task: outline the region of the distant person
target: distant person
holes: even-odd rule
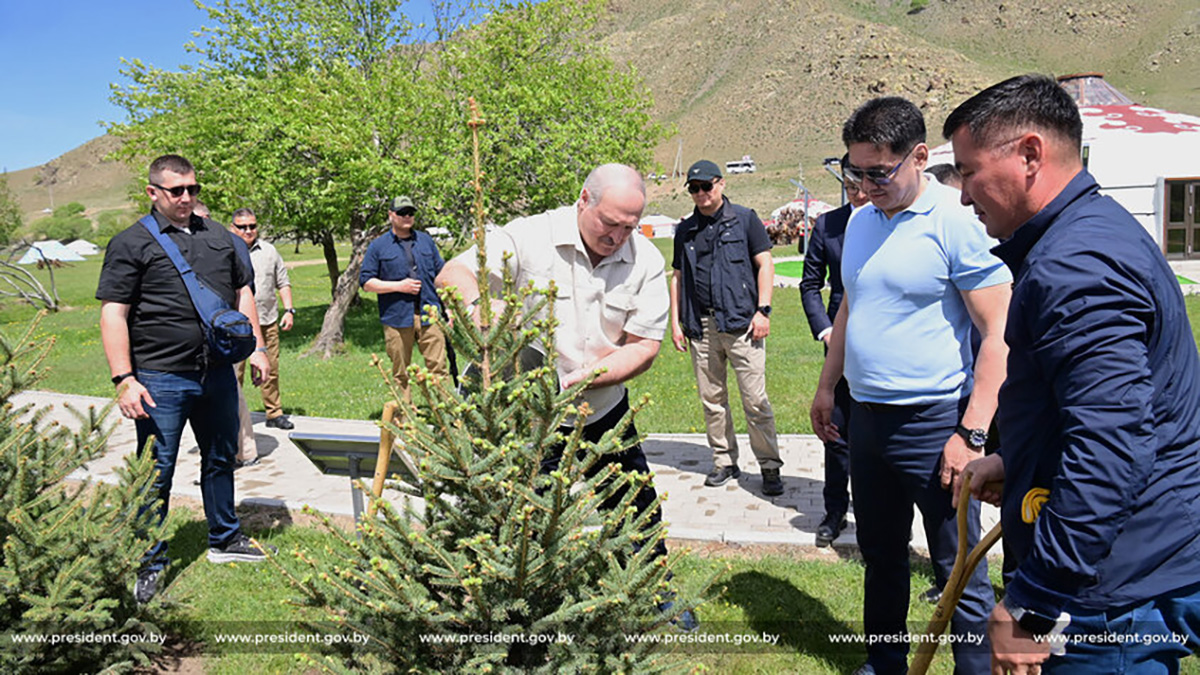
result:
[[[849,440],[857,538],[865,565],[864,632],[869,641],[867,662],[857,673],[887,675],[906,672],[909,645],[890,638],[907,634],[910,588],[909,541],[915,504],[921,511],[936,583],[941,588],[950,575],[958,544],[956,515],[948,488],[969,461],[982,456],[1004,372],[1004,326],[1012,275],[988,250],[993,243],[980,223],[959,203],[959,192],[928,179],[923,171],[929,155],[923,116],[916,106],[899,96],[871,99],[853,112],[842,129],[850,160],[843,170],[847,179],[860,184],[872,203],[853,212],[845,233],[841,271],[846,294],[837,315],[811,413],[814,430],[826,442],[840,437],[832,420],[836,385],[844,374],[852,397]],[[991,670],[984,626],[994,603],[985,561],[973,573],[951,621],[956,673],[973,675]],[[968,547],[980,538],[979,503],[972,503],[968,519]],[[977,325],[983,338],[977,359],[973,359],[969,336],[971,324]]]
[[[519,288],[532,281],[543,287],[552,280],[562,294],[553,304],[558,326],[554,337],[560,386],[566,390],[602,367],[607,370],[591,382],[580,398],[592,409],[583,431],[583,440],[594,444],[621,422],[630,406],[625,382],[648,370],[657,356],[666,327],[669,308],[662,256],[646,238],[630,236],[638,225],[646,200],[644,183],[637,171],[619,164],[605,164],[590,172],[574,205],[515,220],[487,235],[487,251],[491,285],[498,292],[506,253],[512,254],[506,264]],[[439,287],[455,286],[468,306],[480,297],[476,247],[471,248],[447,263],[437,280]],[[606,455],[590,469],[590,476],[615,463],[626,473],[651,473],[635,427],[631,422],[622,437],[632,445],[622,452]],[[654,505],[658,495],[650,481],[634,497],[633,504],[639,514]],[[565,444],[559,444],[549,450],[541,468],[544,474],[557,470]],[[692,631],[699,625],[690,609],[676,619],[677,626]],[[625,493],[622,488],[600,507],[610,510],[620,503]],[[647,525],[652,528],[661,521],[661,509],[656,507]],[[666,545],[659,540],[653,555],[666,556]],[[566,436],[574,432],[573,425],[558,429]],[[669,612],[670,601],[659,606]]]
[[[802,303],[813,337],[823,343],[827,352],[834,321],[843,298],[844,290],[841,274],[842,249],[846,226],[853,210],[869,203],[861,184],[843,179],[847,203],[818,217],[810,235],[808,250],[804,255],[804,265],[800,289]],[[818,547],[829,546],[847,525],[846,515],[849,509],[850,452],[847,442],[850,394],[845,378],[840,378],[836,386],[832,420],[840,436],[824,443],[824,516],[816,532],[815,542]],[[828,308],[823,302],[821,294],[828,278],[830,289]],[[841,162],[843,168],[849,164],[848,155],[844,155]]]
[[[237,435],[236,380],[232,366],[209,366],[205,360],[206,344],[202,326],[181,275],[152,234],[140,222],[116,235],[107,248],[96,295],[101,302],[100,323],[101,340],[117,392],[117,404],[123,416],[136,421],[139,452],[151,436],[157,473],[153,484],[160,502],[158,514],[160,522],[166,519],[180,438],[185,423],[190,423],[201,453],[201,491],[208,528],[208,559],[213,562],[262,561],[266,554],[242,532],[235,508],[233,475]],[[228,233],[192,213],[199,187],[192,164],[179,155],[164,155],[151,162],[146,191],[151,200],[154,225],[178,247],[186,261],[217,295],[251,319],[258,348],[249,358],[251,365],[264,375],[271,371],[250,286],[251,272],[239,259]],[[159,541],[148,551],[137,574],[135,598],[145,604],[155,595],[166,562],[167,542]]]
[[[701,159],[688,169],[685,184],[695,206],[693,213],[678,224],[674,240],[673,272],[670,284],[673,342],[677,351],[689,351],[705,419],[708,445],[712,448],[714,464],[703,484],[716,488],[740,476],[738,448],[729,401],[727,370],[732,367],[737,381],[748,429],[751,448],[761,467],[763,495],[776,496],[784,492],[774,414],[767,396],[765,340],[769,334],[774,272],[770,238],[755,211],[733,203],[723,195],[725,182],[716,163]]]
[[[926,172],[933,175],[941,184],[957,189],[961,191],[963,184],[962,176],[959,171],[953,164],[943,163],[926,168]]]
[[[294,429],[294,425],[282,412],[279,379],[280,331],[289,331],[293,327],[295,312],[287,269],[281,256],[273,245],[260,237],[256,215],[250,208],[240,208],[234,212],[230,230],[244,241],[249,249],[255,278],[255,298],[258,317],[267,347],[267,355],[272,368],[269,375],[261,384],[261,395],[266,414],[265,426],[284,430]],[[245,361],[237,366],[239,383],[243,381],[245,369]],[[279,310],[278,299],[282,299],[283,311]]]
[[[449,375],[445,334],[437,323],[429,321],[424,308],[432,305],[440,313],[442,306],[433,283],[445,264],[436,244],[427,232],[414,229],[417,208],[411,198],[402,195],[392,201],[388,214],[390,230],[371,242],[365,255],[359,281],[365,291],[378,294],[378,311],[385,335],[386,351],[392,363],[392,375],[405,400],[410,400],[408,368],[415,345],[419,348],[429,371],[443,378]]]
[[[943,127],[964,177],[962,203],[972,206],[992,236],[1003,240],[993,251],[1011,268],[1016,279],[1008,317],[1008,378],[1000,391],[999,426],[1005,440],[998,453],[972,463],[974,494],[1000,503],[1004,537],[1017,566],[988,622],[994,672],[1061,674],[1076,673],[1178,673],[1181,659],[1200,647],[1200,360],[1180,287],[1158,244],[1120,203],[1105,195],[1080,159],[1083,124],[1076,104],[1053,78],[1025,74],[996,84],[973,96],[951,113]],[[1064,654],[1050,656],[1046,635],[1062,630],[1066,637]],[[1003,478],[1003,494],[983,493],[982,483]]]

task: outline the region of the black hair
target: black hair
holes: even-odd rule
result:
[[[924,171],[931,174],[937,179],[939,183],[957,187],[962,185],[962,176],[958,169],[953,165],[948,163],[941,163],[927,168]]]
[[[168,171],[182,175],[194,173],[194,169],[192,165],[188,160],[181,156],[172,154],[167,154],[157,158],[150,164],[148,174],[149,182],[153,184],[161,182],[163,172]]]
[[[1077,152],[1081,148],[1083,124],[1075,101],[1053,78],[1038,74],[1027,74],[1014,77],[984,89],[957,107],[946,120],[943,126],[943,136],[948,139],[960,128],[966,126],[975,144],[987,146],[1006,140],[1004,136],[1015,135],[1032,128],[1055,134],[1072,145]]]
[[[918,144],[926,141],[926,128],[922,113],[914,104],[904,98],[892,96],[872,99],[861,105],[852,113],[843,126],[842,138],[846,147],[858,143],[869,143],[874,146],[887,148],[894,154],[905,154]]]

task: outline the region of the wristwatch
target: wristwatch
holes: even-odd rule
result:
[[[764,316],[769,318],[771,314],[772,310],[771,305],[765,305],[761,306],[758,306],[756,311]]]
[[[1043,638],[1053,632],[1058,625],[1058,620],[1030,609],[1012,606],[1005,602],[1006,608],[1020,627],[1036,638]]]
[[[968,429],[960,423],[956,426],[956,431],[966,442],[968,446],[977,451],[985,449],[988,439],[988,433],[986,429]]]
[[[126,379],[134,376],[133,372],[122,373],[111,378],[113,385],[118,385]]]
[[[295,308],[288,308],[284,310],[284,313],[289,314],[295,315],[297,313],[296,312]]]

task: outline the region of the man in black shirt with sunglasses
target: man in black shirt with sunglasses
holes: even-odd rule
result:
[[[113,238],[107,247],[96,294],[101,303],[100,332],[122,415],[136,422],[139,452],[152,435],[157,474],[154,482],[160,522],[166,518],[183,425],[190,423],[201,454],[201,491],[208,528],[208,560],[215,562],[261,562],[267,555],[242,532],[235,510],[233,474],[238,431],[237,384],[232,365],[208,365],[203,327],[178,269],[152,234],[139,221]],[[215,223],[193,214],[200,188],[190,161],[177,155],[163,155],[150,164],[147,193],[152,203],[153,226],[170,238],[201,282],[251,320],[258,349],[247,359],[263,375],[270,371],[251,287],[251,270],[239,260],[231,235]],[[147,603],[157,592],[161,574],[167,563],[165,541],[159,541],[146,553],[136,579],[135,596],[139,603]]]
[[[739,476],[737,443],[728,399],[727,366],[733,367],[745,412],[752,450],[761,467],[763,495],[774,496],[783,494],[775,420],[765,387],[765,339],[769,333],[774,272],[770,239],[755,211],[731,202],[722,194],[725,184],[717,164],[703,159],[689,167],[686,186],[695,204],[694,213],[679,224],[674,238],[673,274],[670,285],[674,345],[678,351],[690,351],[706,422],[707,440],[714,453],[714,465],[704,484],[716,488]]]

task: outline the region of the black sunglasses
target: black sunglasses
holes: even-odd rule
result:
[[[713,182],[689,182],[687,186],[688,193],[695,194],[701,191],[710,192],[713,188]]]
[[[257,223],[251,223],[243,225],[239,225],[235,223],[233,226],[239,230],[243,231],[252,230],[257,230]]]
[[[168,188],[151,182],[151,186],[169,193],[172,197],[177,198],[181,197],[185,191],[191,196],[197,196],[201,190],[201,186],[197,184],[178,186]]]
[[[915,144],[894,167],[887,171],[880,169],[864,169],[848,164],[843,167],[843,174],[846,179],[855,184],[861,184],[866,178],[879,187],[885,187],[891,183],[894,176],[916,147]]]
[[[412,208],[407,207],[397,210],[393,210],[393,212],[400,216],[411,216],[415,214],[416,210]]]

